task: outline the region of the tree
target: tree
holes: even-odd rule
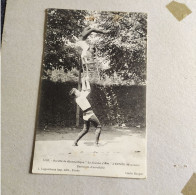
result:
[[[96,60],[99,64],[101,68],[100,71],[101,78],[107,78],[115,75],[125,84],[130,84],[133,79],[136,84],[145,82],[146,76],[146,64],[147,30],[147,17],[145,13],[109,12],[85,11],[50,9],[47,12],[46,37],[44,55],[44,77],[49,78],[48,70],[57,69],[63,69],[65,73],[72,70],[74,68],[80,69],[80,53],[75,45],[76,39],[82,31],[87,25],[96,26],[102,29],[109,30],[110,32],[106,34],[98,34],[92,33],[88,38],[88,43],[96,48]],[[103,62],[109,65],[107,68],[103,67]]]
[[[46,36],[45,42],[44,59],[44,69],[45,71],[50,70],[52,70],[52,68],[58,69],[63,68],[65,72],[72,69],[74,67],[79,67],[80,56],[79,56],[77,51],[72,47],[66,44],[66,41],[73,42],[74,42],[74,36],[78,36],[80,32],[81,32],[85,25],[84,22],[84,16],[86,15],[86,11],[68,10],[52,9],[48,9],[47,12]]]

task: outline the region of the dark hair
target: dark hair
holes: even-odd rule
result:
[[[75,96],[75,94],[76,88],[72,88],[70,92],[69,93],[70,96]]]

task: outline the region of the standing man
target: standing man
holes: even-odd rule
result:
[[[73,87],[69,94],[75,97],[75,100],[79,107],[82,109],[83,113],[84,126],[83,129],[78,135],[75,141],[74,142],[73,146],[78,146],[78,142],[84,135],[88,133],[90,127],[90,123],[91,123],[96,127],[95,138],[95,145],[98,146],[99,139],[101,132],[101,125],[98,119],[94,113],[88,100],[87,101],[87,96],[88,96],[91,90],[89,81],[89,77],[88,76],[84,78],[82,78],[82,90],[80,91]]]

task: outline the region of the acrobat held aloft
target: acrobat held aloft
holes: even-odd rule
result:
[[[93,51],[90,51],[90,49],[91,49],[89,45],[86,40],[87,40],[88,36],[92,33],[94,32],[95,33],[105,34],[111,32],[108,30],[103,30],[96,28],[86,27],[82,32],[79,37],[79,38],[74,37],[77,39],[76,45],[83,51],[81,51],[81,55],[82,65],[83,73],[85,73],[85,71],[84,64],[86,67],[86,71],[88,76],[88,65],[87,67],[88,61],[88,53]]]
[[[84,135],[88,133],[90,126],[91,122],[96,128],[95,137],[95,146],[98,146],[99,139],[101,132],[101,125],[98,119],[94,113],[90,104],[88,100],[87,101],[87,97],[91,91],[88,74],[87,76],[82,78],[82,90],[80,91],[73,87],[69,94],[74,97],[76,102],[83,112],[83,116],[84,124],[83,129],[78,135],[75,141],[74,142],[73,146],[78,146],[78,142]]]

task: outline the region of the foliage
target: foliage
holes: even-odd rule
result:
[[[134,82],[136,84],[145,83],[146,75],[146,53],[147,31],[147,18],[146,14],[142,13],[109,12],[105,12],[69,10],[49,9],[47,11],[46,37],[45,41],[43,77],[52,80],[52,72],[58,70],[62,70],[66,73],[70,72],[73,68],[80,69],[81,65],[80,54],[75,45],[76,39],[86,26],[96,27],[102,29],[109,30],[109,33],[105,34],[92,33],[87,39],[88,43],[96,48],[96,65],[99,66],[99,73],[106,84],[110,78],[116,76],[117,80],[119,80],[118,84],[125,84],[130,85]],[[65,79],[60,79],[61,82],[68,81]]]
[[[45,42],[44,57],[44,72],[45,74],[47,70],[52,70],[52,68],[59,69],[63,68],[65,72],[72,69],[74,67],[79,67],[80,61],[80,57],[75,49],[65,44],[65,40],[68,40],[72,42],[74,41],[73,36],[73,35],[78,36],[80,32],[81,32],[85,25],[84,22],[84,16],[86,15],[86,11],[68,10],[52,9],[48,9],[47,12],[46,36]]]
[[[145,99],[146,87],[144,86],[103,86],[95,84],[91,85],[92,92],[89,94],[88,99],[96,115],[99,119],[103,127],[104,126],[112,126],[110,125],[129,127],[134,127],[138,126],[145,127],[146,114],[145,113]],[[43,79],[42,82],[42,87],[41,91],[39,111],[38,122],[38,126],[42,128],[46,125],[52,126],[56,126],[73,127],[76,123],[75,119],[76,115],[76,104],[73,98],[69,95],[69,91],[74,87],[78,87],[76,82],[54,82]],[[80,124],[83,125],[82,118],[82,112],[80,112]]]
[[[96,48],[98,48],[99,53],[99,57],[106,56],[104,57],[110,61],[110,68],[102,71],[107,75],[112,76],[115,72],[120,76],[122,80],[130,80],[134,79],[137,83],[140,82],[145,81],[146,75],[146,49],[147,33],[147,29],[146,14],[140,13],[133,13],[111,12],[104,12],[100,14],[97,22],[100,22],[102,27],[110,31],[109,35],[103,35],[105,36],[96,43]]]

